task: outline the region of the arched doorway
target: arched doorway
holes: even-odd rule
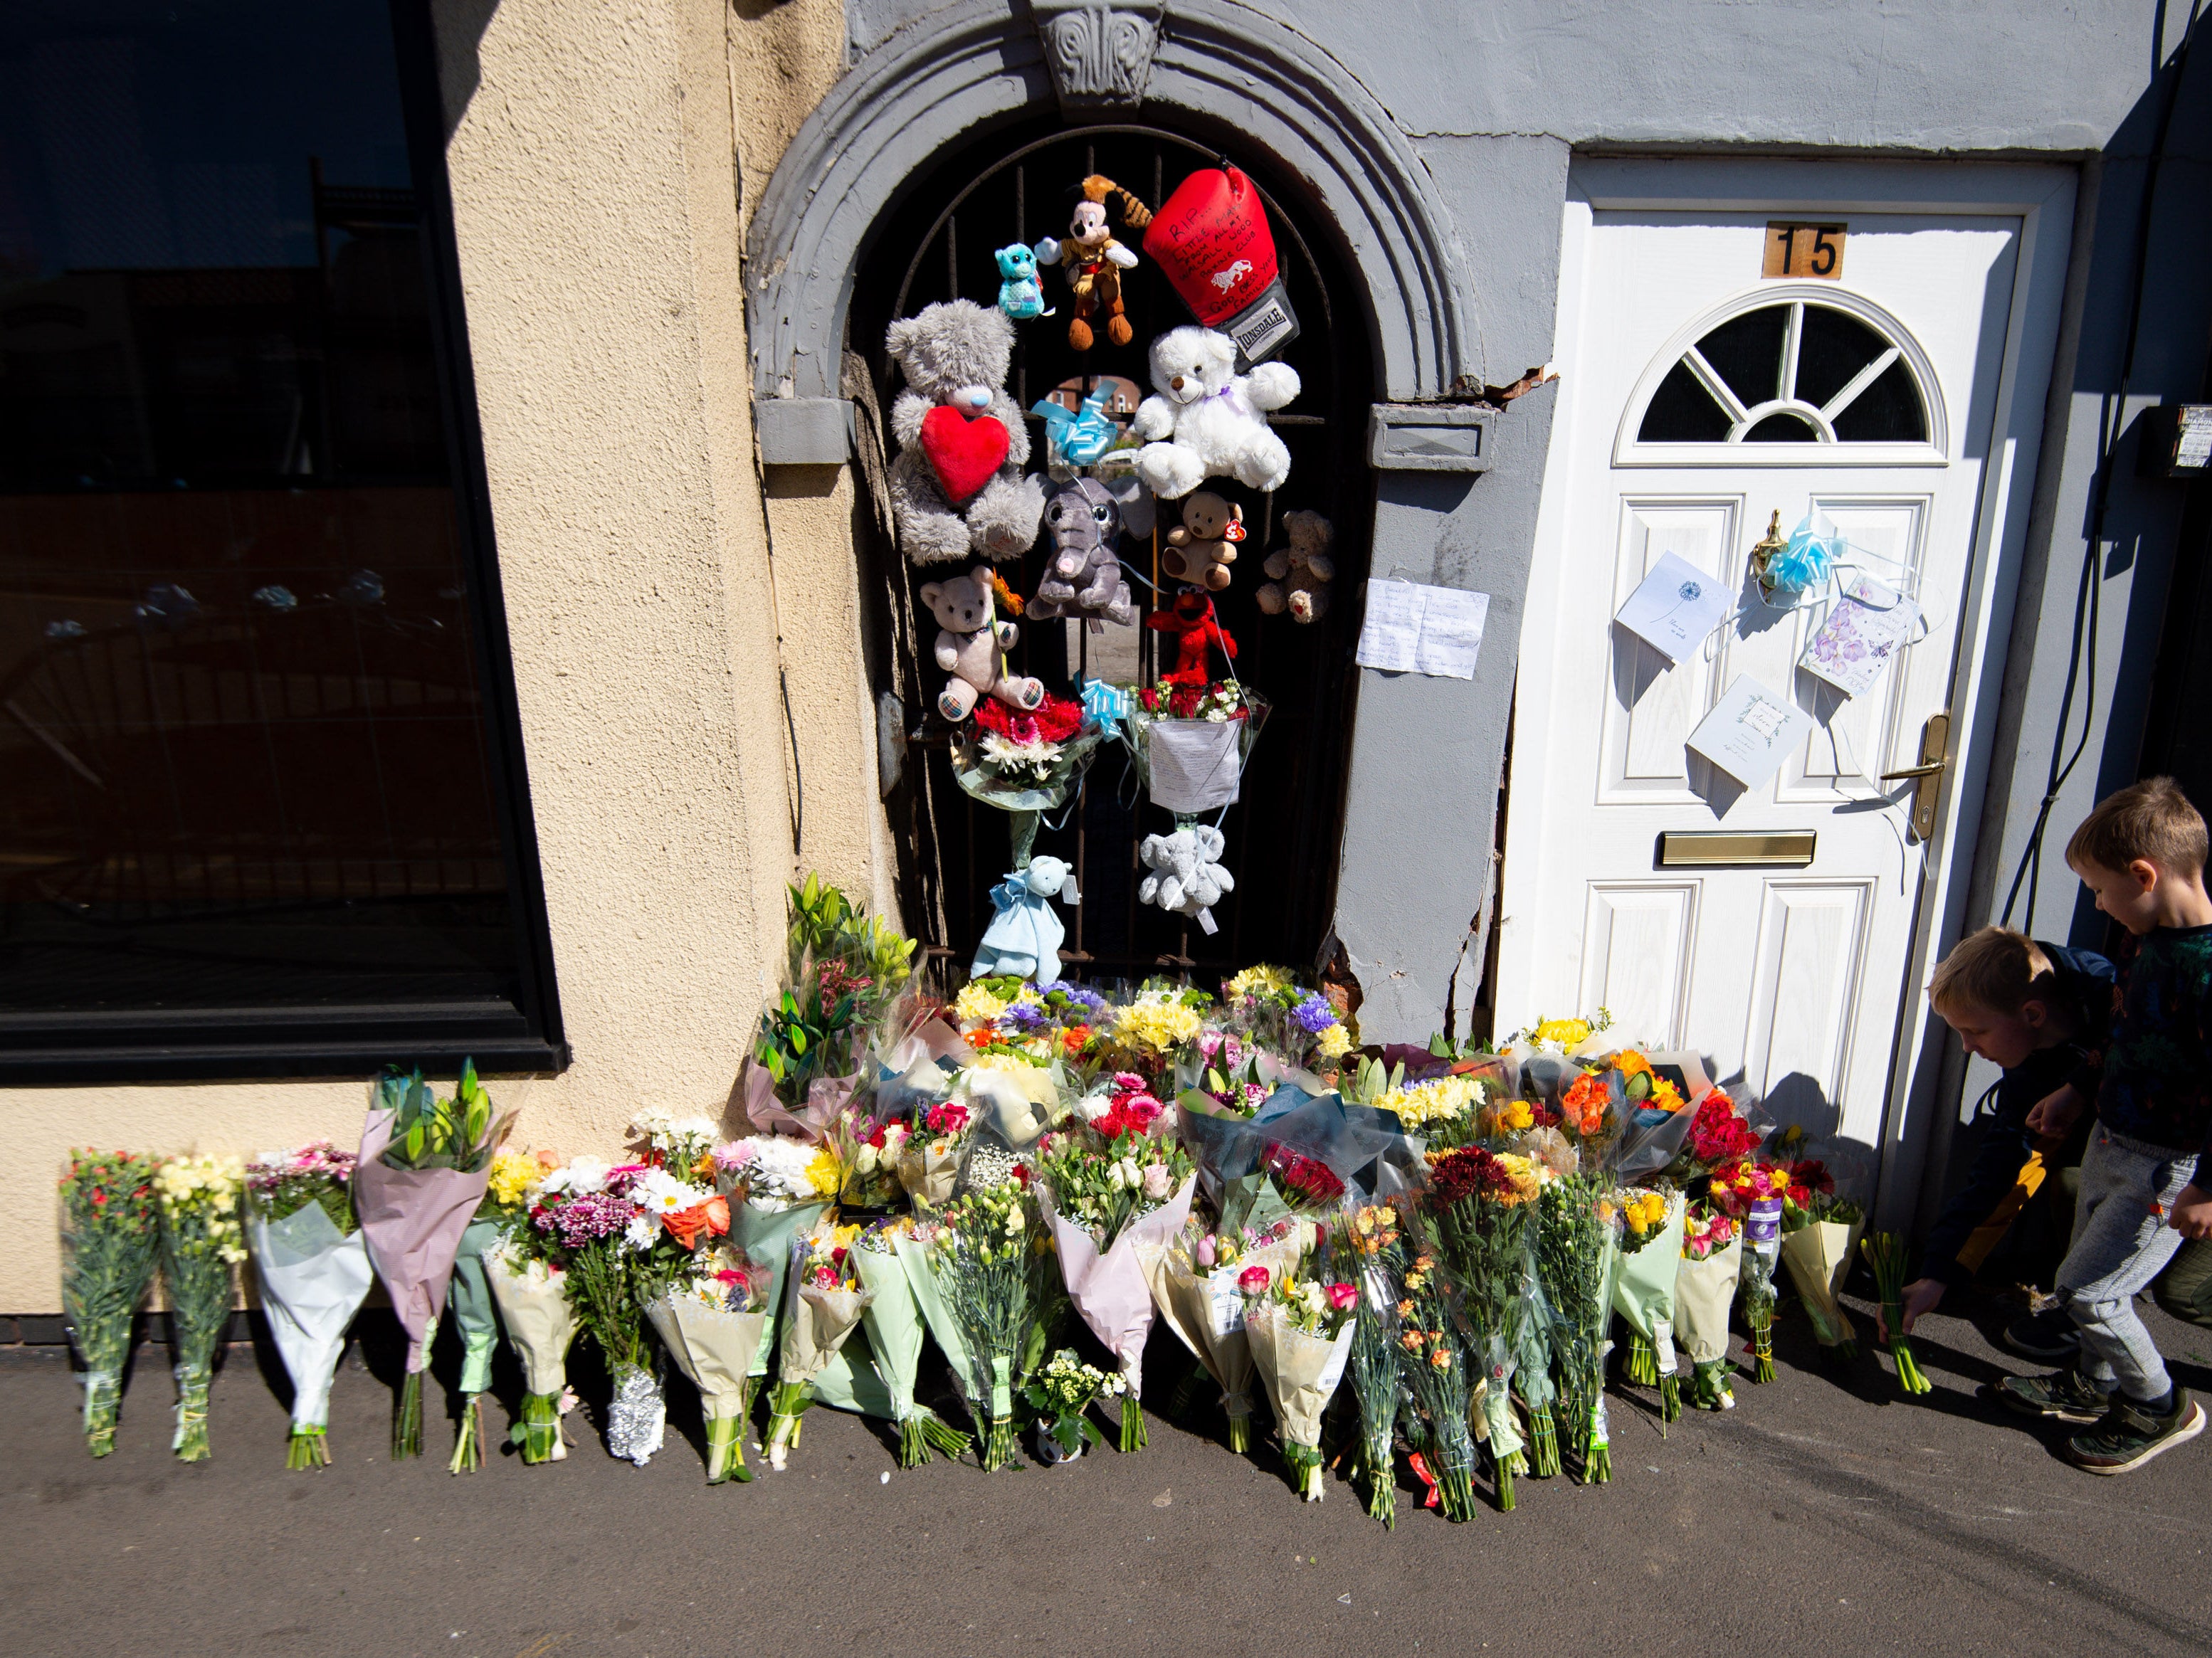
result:
[[[1103,748],[1073,808],[1050,817],[1036,847],[1075,864],[1085,900],[1070,920],[1071,971],[1111,977],[1180,967],[1200,979],[1255,959],[1310,963],[1332,921],[1354,688],[1358,585],[1366,574],[1374,495],[1364,456],[1367,410],[1376,389],[1370,315],[1334,232],[1268,159],[1237,149],[1230,154],[1261,189],[1302,335],[1277,355],[1300,373],[1302,395],[1272,420],[1293,457],[1289,483],[1269,496],[1217,479],[1206,487],[1239,504],[1249,529],[1231,587],[1214,597],[1220,620],[1239,642],[1238,677],[1273,704],[1236,804],[1221,823],[1238,890],[1214,910],[1216,934],[1136,902],[1135,847],[1143,835],[1170,828],[1168,815],[1146,803],[1123,749]],[[1225,134],[1196,135],[1152,122],[1070,123],[1033,117],[952,149],[913,179],[866,237],[849,309],[848,346],[865,361],[877,410],[887,410],[902,381],[882,349],[888,323],[951,296],[990,303],[1000,282],[993,250],[1063,232],[1082,177],[1103,173],[1154,208],[1191,172],[1216,164]],[[963,795],[950,774],[949,729],[930,709],[940,676],[926,658],[934,627],[914,595],[924,579],[884,546],[876,550],[880,592],[896,612],[873,638],[872,671],[904,708],[905,765],[889,800],[908,920],[963,969],[989,915],[988,892],[1008,867],[1006,815]],[[1020,324],[1010,391],[1024,410],[1060,388],[1106,374],[1127,382],[1126,402],[1146,395],[1146,349],[1156,335],[1191,318],[1149,259],[1123,278],[1133,343],[1077,353],[1066,343],[1066,289],[1047,272],[1047,300],[1061,315]],[[1334,526],[1337,604],[1311,626],[1261,614],[1255,599],[1262,558],[1280,543],[1279,514],[1297,507],[1319,511]],[[1148,681],[1155,669],[1150,633],[1051,623],[1026,628],[1015,665],[1067,695],[1080,676]],[[1133,596],[1149,614],[1156,570],[1148,548],[1124,540]],[[1036,552],[1004,572],[1018,592],[1034,592],[1041,560]],[[1042,421],[1031,416],[1034,471],[1043,465]]]

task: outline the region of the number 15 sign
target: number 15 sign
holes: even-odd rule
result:
[[[1840,279],[1847,229],[1844,223],[1817,224],[1809,222],[1770,222],[1765,231],[1762,277]]]

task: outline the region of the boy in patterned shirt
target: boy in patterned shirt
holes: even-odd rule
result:
[[[2081,1353],[2074,1368],[2046,1377],[2005,1377],[1997,1388],[2003,1403],[2028,1414],[2089,1427],[2068,1441],[2067,1459],[2090,1473],[2124,1473],[2203,1430],[2205,1411],[2172,1381],[2133,1306],[2186,1237],[2212,1236],[2212,1190],[2197,1181],[2212,1128],[2212,902],[2203,880],[2209,842],[2204,820],[2170,778],[2152,778],[2107,798],[2081,823],[2067,846],[2067,862],[2130,936],[2118,955],[2111,1035],[2093,1089],[2096,1122],[2083,1161],[2072,1242],[2056,1278],[2059,1297],[2077,1327]],[[2086,1072],[2034,1107],[2028,1126],[2038,1133],[2061,1134],[2093,1102]]]

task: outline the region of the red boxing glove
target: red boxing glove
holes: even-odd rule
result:
[[[1297,337],[1299,327],[1281,283],[1275,246],[1258,190],[1240,169],[1226,166],[1196,172],[1183,180],[1154,216],[1143,240],[1144,252],[1158,264],[1200,325],[1231,335],[1248,362],[1263,360]]]

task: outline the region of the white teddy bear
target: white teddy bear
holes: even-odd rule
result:
[[[1196,919],[1207,934],[1215,931],[1210,907],[1235,888],[1234,878],[1219,862],[1226,841],[1219,829],[1200,823],[1180,828],[1169,835],[1148,835],[1139,846],[1140,862],[1149,870],[1138,890],[1139,902]]]
[[[1296,371],[1280,363],[1261,362],[1247,376],[1233,374],[1237,346],[1229,336],[1192,325],[1176,328],[1152,342],[1149,371],[1156,394],[1140,403],[1131,429],[1146,443],[1136,458],[1137,474],[1157,497],[1179,500],[1213,476],[1232,477],[1247,488],[1263,491],[1279,489],[1289,477],[1290,456],[1282,440],[1266,425],[1263,412],[1283,408],[1298,395],[1301,385]]]

